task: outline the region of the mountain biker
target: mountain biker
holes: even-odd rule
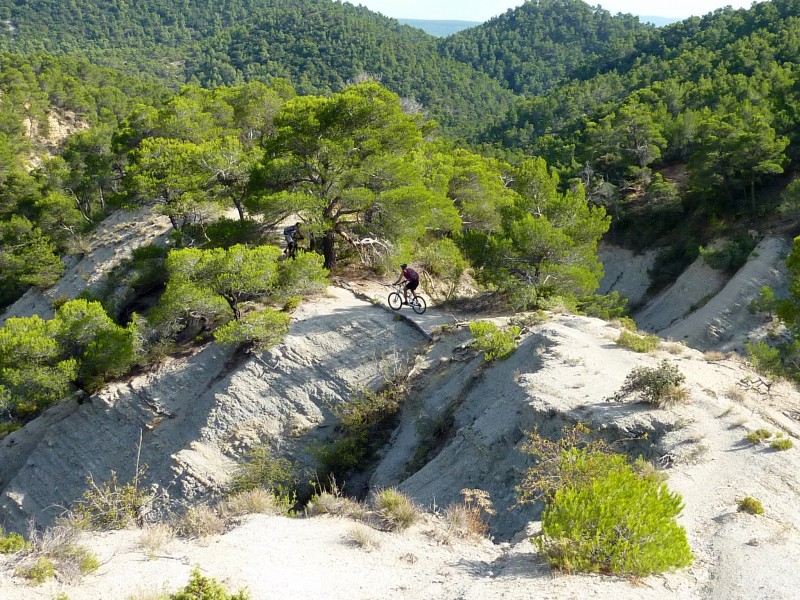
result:
[[[296,224],[285,228],[283,232],[287,246],[283,253],[288,255],[294,257],[298,241],[305,238],[300,231],[301,223],[297,222]]]
[[[404,298],[404,304],[408,304],[408,292],[411,291],[413,295],[415,290],[419,284],[419,275],[415,270],[409,267],[405,262],[400,265],[401,273],[397,280],[392,284],[395,285],[399,284],[403,280],[407,281],[403,290]]]

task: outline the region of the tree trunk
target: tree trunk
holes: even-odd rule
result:
[[[324,260],[324,268],[329,270],[335,267],[337,262],[335,247],[335,234],[332,229],[325,232],[322,245]]]

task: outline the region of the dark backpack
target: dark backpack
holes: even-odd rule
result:
[[[410,281],[418,281],[419,277],[417,272],[411,268],[407,268],[404,270],[406,278]]]
[[[293,225],[293,226],[286,227],[283,231],[284,236],[285,235],[293,235],[297,229],[297,227]]]

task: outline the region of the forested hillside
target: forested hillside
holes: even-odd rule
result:
[[[7,24],[0,36],[0,47],[15,51],[77,52],[91,56],[96,61],[122,69],[155,73],[172,86],[191,81],[204,86],[235,85],[256,79],[267,83],[278,77],[289,78],[299,93],[330,93],[366,75],[379,79],[388,89],[418,104],[455,134],[473,134],[479,124],[505,112],[513,97],[501,84],[463,64],[439,54],[434,37],[363,8],[328,0],[229,0],[225,2],[144,0],[106,3],[78,0],[68,3],[49,0],[36,0],[22,4],[1,0],[0,14]]]
[[[633,15],[614,15],[598,7],[593,7],[579,0],[536,0],[527,2],[513,11],[508,11],[484,24],[453,35],[440,42],[442,55],[452,57],[490,75],[517,93],[526,94],[545,92],[571,79],[583,79],[605,71],[622,69],[639,54],[637,46],[657,35],[652,26],[644,25]]]
[[[772,186],[784,187],[788,181],[779,178],[795,170],[800,146],[800,43],[800,4],[794,0],[761,3],[748,10],[722,9],[701,19],[693,18],[650,33],[639,41],[630,60],[620,61],[616,69],[562,85],[545,94],[519,99],[505,123],[490,129],[483,137],[484,143],[542,156],[566,178],[582,181],[592,202],[603,204],[615,218],[617,238],[640,248],[662,241],[670,244],[656,267],[656,278],[662,285],[698,255],[699,247],[714,235],[739,236],[730,252],[739,256],[726,267],[734,270],[751,246],[734,227],[743,220],[758,221],[773,213],[781,199]],[[665,179],[658,172],[664,170],[681,175]],[[710,228],[711,214],[718,220]]]

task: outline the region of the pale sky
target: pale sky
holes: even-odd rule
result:
[[[355,5],[361,5],[391,18],[408,18],[442,20],[485,21],[508,10],[523,5],[523,0],[346,0]],[[628,13],[637,15],[685,18],[691,16],[702,16],[719,8],[730,5],[735,8],[749,8],[753,2],[749,0],[673,0],[669,3],[662,0],[591,0],[586,3],[594,6],[599,5],[613,14]]]

